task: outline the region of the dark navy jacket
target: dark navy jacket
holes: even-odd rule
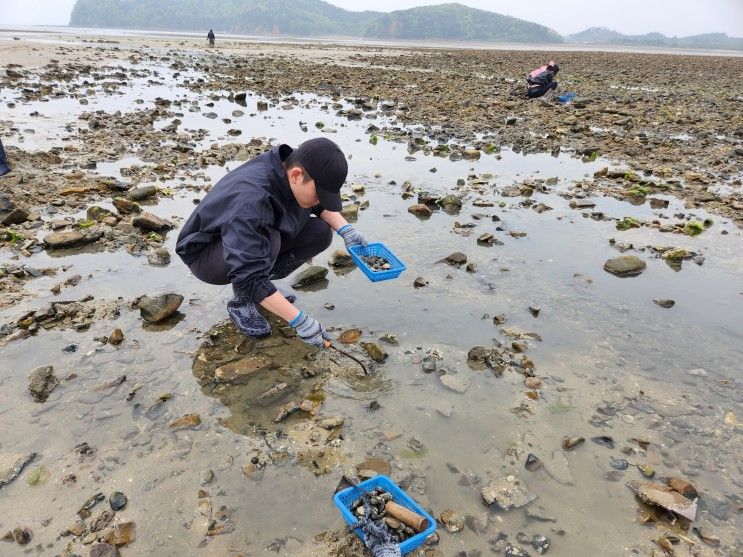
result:
[[[283,240],[294,238],[307,223],[312,213],[319,214],[323,208],[304,209],[296,201],[287,180],[285,168],[282,163],[293,150],[287,145],[282,145],[249,161],[225,175],[201,201],[180,232],[175,251],[188,266],[196,260],[202,249],[214,242],[221,240],[231,282],[235,287],[245,291],[253,300],[260,301],[277,291],[269,279],[272,264],[270,252],[270,236],[272,230],[278,230]]]

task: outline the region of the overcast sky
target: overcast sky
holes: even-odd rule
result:
[[[734,36],[743,37],[743,0],[529,0],[460,0],[461,4],[514,16],[547,25],[564,34],[576,32],[592,26],[608,27],[627,34],[635,34],[658,31],[668,35],[682,36],[710,32],[725,32]],[[75,0],[0,0],[0,25],[67,25]],[[334,4],[348,9],[385,11],[446,2],[435,0],[330,0]]]

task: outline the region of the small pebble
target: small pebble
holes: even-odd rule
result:
[[[117,511],[123,509],[127,504],[128,500],[126,496],[121,492],[116,491],[112,493],[109,497],[109,503],[112,510]]]

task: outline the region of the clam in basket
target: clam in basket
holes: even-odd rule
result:
[[[406,269],[405,265],[387,246],[382,243],[369,243],[366,247],[360,246],[350,246],[349,252],[354,262],[369,279],[373,282],[388,280],[396,278]],[[369,266],[362,258],[370,256],[377,256],[386,259],[390,265],[390,269],[384,270],[376,270]]]
[[[377,475],[354,486],[349,487],[335,494],[334,503],[339,509],[343,518],[348,525],[352,526],[358,522],[351,510],[352,506],[363,494],[377,488],[381,488],[392,496],[392,501],[428,520],[426,529],[399,544],[401,554],[405,555],[422,545],[430,535],[436,532],[436,520],[401,489],[393,480],[383,475]],[[365,536],[360,529],[354,529],[355,532],[363,542]]]

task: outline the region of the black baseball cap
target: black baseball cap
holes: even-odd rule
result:
[[[289,166],[293,163],[300,164],[315,182],[318,199],[324,209],[332,211],[341,211],[342,207],[340,190],[348,175],[348,165],[345,156],[337,144],[326,138],[315,138],[306,141],[291,153],[286,161]]]

